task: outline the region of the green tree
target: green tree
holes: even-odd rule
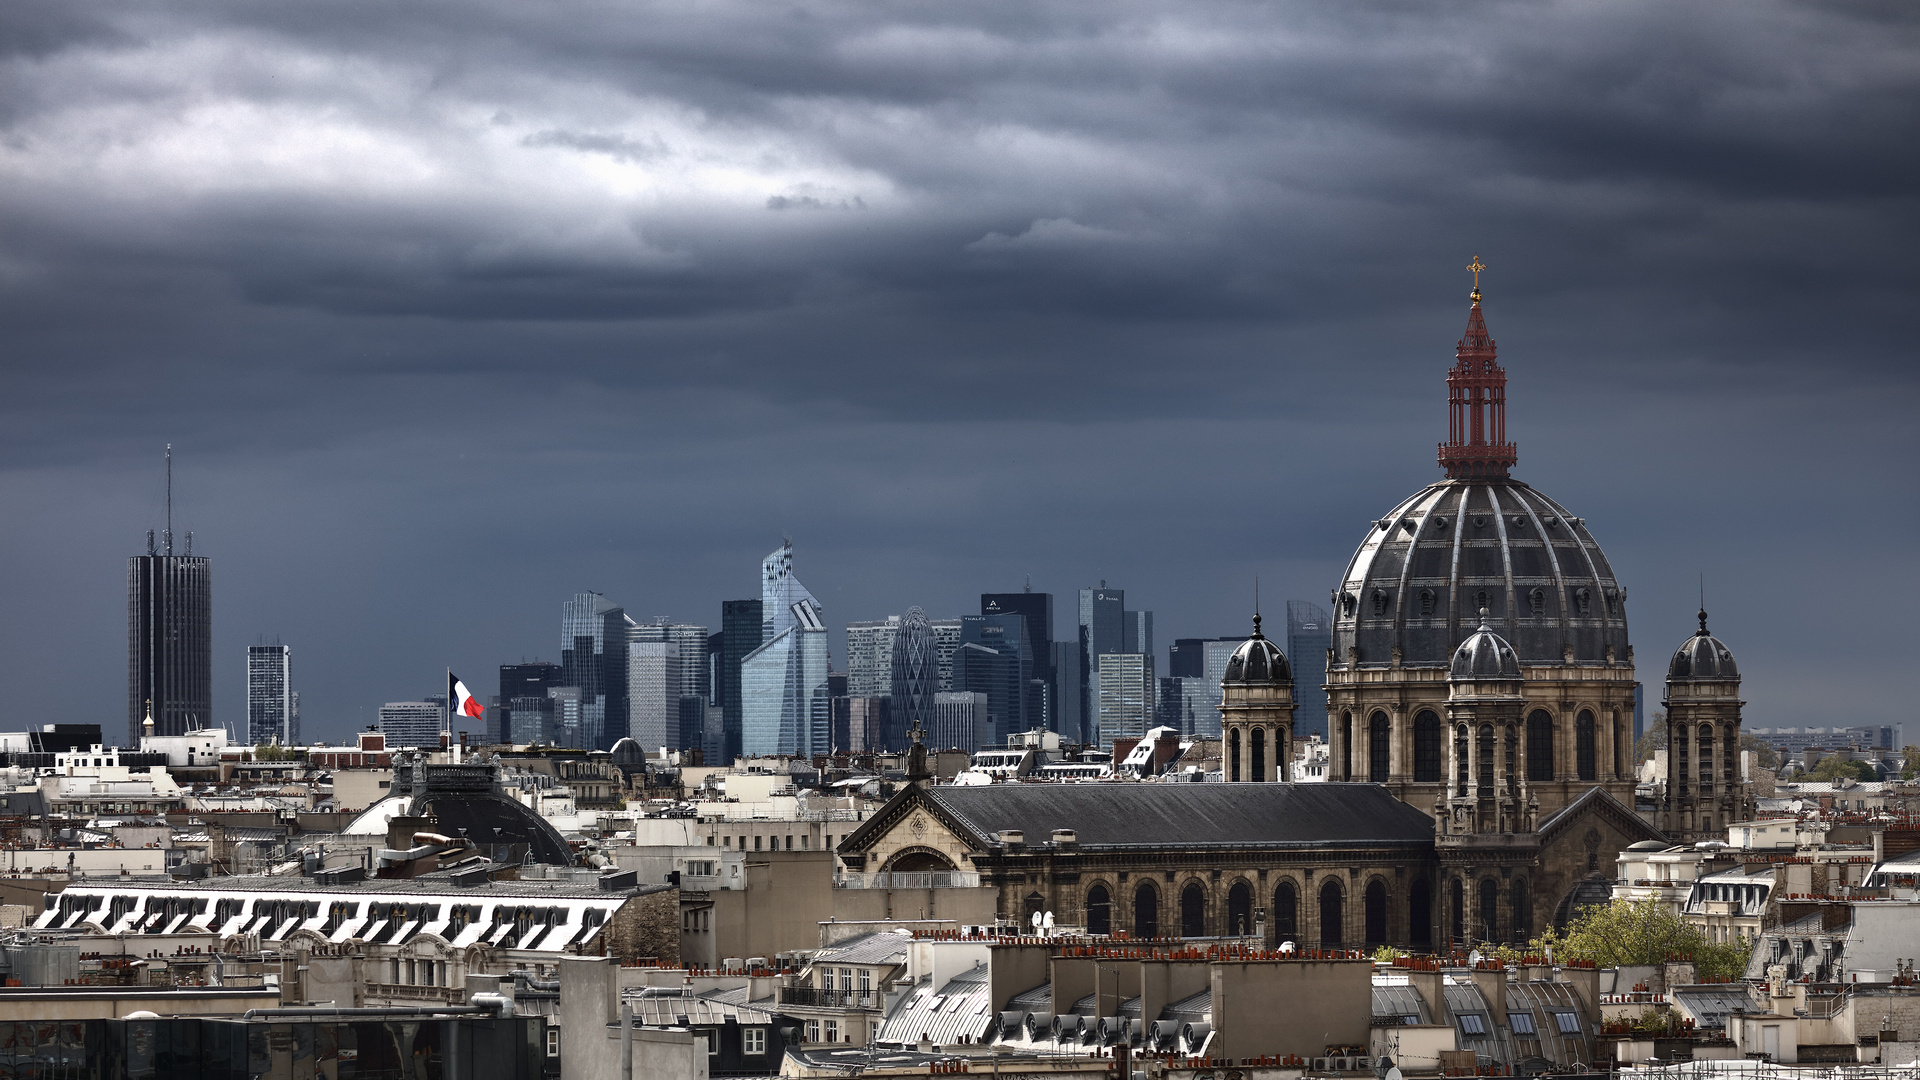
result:
[[[1900,779],[1907,780],[1913,779],[1916,773],[1920,773],[1920,746],[1909,745],[1902,748],[1903,766]]]
[[[1551,948],[1556,959],[1590,961],[1603,967],[1662,963],[1670,958],[1691,957],[1701,981],[1722,982],[1738,980],[1744,972],[1753,947],[1750,939],[1721,944],[1710,941],[1700,929],[1684,921],[1674,907],[1656,899],[1633,901],[1618,898],[1607,905],[1587,908],[1562,931],[1550,931],[1535,942],[1536,948]]]
[[[1655,711],[1649,718],[1645,732],[1634,744],[1635,761],[1647,761],[1653,759],[1655,751],[1666,748],[1667,742],[1667,734],[1665,728],[1665,712]]]
[[[1775,747],[1754,735],[1742,732],[1740,739],[1740,749],[1754,752],[1757,767],[1771,771],[1777,770],[1780,764],[1780,757]]]

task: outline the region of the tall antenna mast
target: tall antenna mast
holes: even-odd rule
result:
[[[163,534],[164,542],[164,553],[170,557],[173,553],[173,532],[171,528],[172,497],[171,468],[171,443],[166,445],[165,463],[166,467],[166,527]]]

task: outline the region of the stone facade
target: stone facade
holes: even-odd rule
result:
[[[602,935],[607,954],[623,961],[655,959],[668,967],[680,964],[680,898],[678,889],[670,886],[654,886],[638,890],[609,918]]]

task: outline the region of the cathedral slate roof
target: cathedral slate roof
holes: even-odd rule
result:
[[[1054,829],[1075,830],[1081,850],[1273,846],[1296,847],[1383,843],[1431,844],[1433,819],[1393,797],[1382,787],[1360,784],[1129,784],[999,784],[977,787],[933,787],[919,793],[985,847],[996,842],[999,831],[1022,830],[1029,844],[1047,843]]]

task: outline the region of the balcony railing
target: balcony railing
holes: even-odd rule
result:
[[[918,889],[941,888],[972,888],[981,886],[978,872],[950,871],[889,872],[881,871],[864,874],[845,874],[836,880],[836,887],[851,889]]]
[[[830,990],[804,986],[793,986],[780,988],[780,1001],[782,1005],[857,1010],[879,1010],[881,996],[872,991],[863,992],[855,990]]]

